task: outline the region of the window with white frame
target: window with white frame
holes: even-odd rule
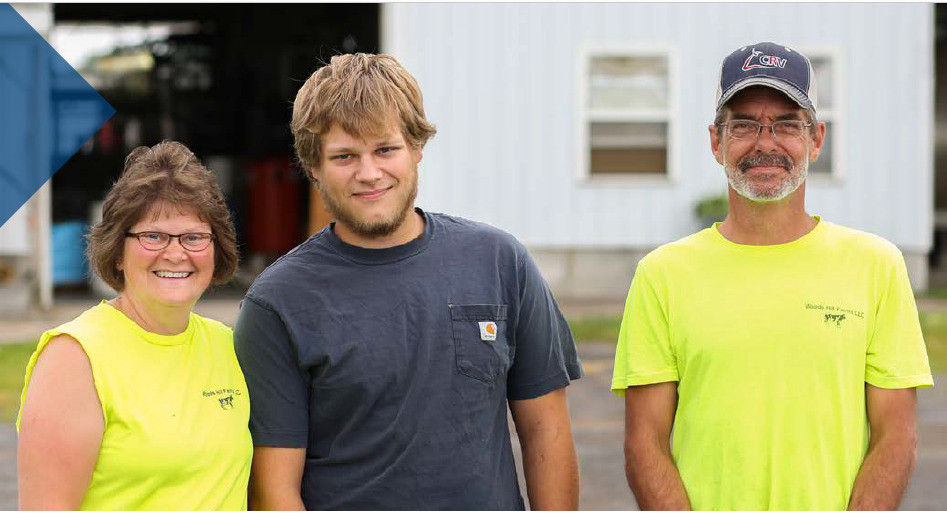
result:
[[[671,80],[669,58],[666,52],[589,52],[586,63],[584,120],[587,137],[586,146],[586,168],[588,177],[621,175],[632,176],[636,175],[665,177],[669,171],[669,135],[671,131]]]
[[[836,93],[836,63],[832,53],[812,51],[804,53],[809,57],[815,75],[817,88],[817,112],[818,120],[826,124],[826,139],[817,161],[810,164],[809,173],[815,176],[832,176],[836,171],[834,163],[834,157],[838,145],[836,141],[839,139],[837,114]]]

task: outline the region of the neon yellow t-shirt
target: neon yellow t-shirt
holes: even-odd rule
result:
[[[655,250],[640,261],[627,300],[616,353],[612,390],[621,395],[630,386],[678,380],[678,405],[674,421],[672,453],[693,508],[705,510],[845,510],[869,441],[864,383],[883,388],[930,387],[933,383],[904,260],[897,248],[882,238],[820,220],[813,231],[790,243],[768,246],[738,245],[724,238],[715,226]]]
[[[65,333],[79,341],[89,358],[98,397],[102,405],[105,425],[101,448],[90,485],[81,505],[81,510],[246,510],[252,444],[248,428],[249,404],[246,385],[234,353],[231,329],[220,323],[191,313],[187,330],[179,335],[167,336],[147,332],[116,309],[103,301],[74,320],[44,333],[27,367],[22,399],[38,356],[52,337]]]

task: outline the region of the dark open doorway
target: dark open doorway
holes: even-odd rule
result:
[[[124,158],[133,147],[171,139],[183,142],[217,174],[235,218],[245,271],[237,277],[234,288],[245,287],[259,267],[302,241],[308,235],[310,211],[309,186],[292,162],[292,138],[289,128],[291,103],[299,86],[319,65],[339,53],[379,51],[379,6],[375,4],[59,4],[54,6],[54,31],[115,31],[127,27],[141,27],[147,35],[137,40],[121,42],[78,63],[79,69],[118,113],[53,177],[53,231],[74,239],[96,217],[95,207],[121,170]],[[55,279],[58,293],[89,293],[87,280]],[[80,259],[74,240],[71,259]]]

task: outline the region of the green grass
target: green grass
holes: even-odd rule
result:
[[[922,295],[930,298],[943,299],[947,299],[947,288],[931,288]]]
[[[931,367],[933,372],[947,372],[947,312],[920,312],[921,327],[924,335]]]
[[[0,422],[14,422],[18,408],[24,380],[24,372],[28,361],[36,346],[36,342],[14,344],[0,344]]]
[[[621,316],[606,316],[604,317],[592,317],[570,320],[570,326],[577,343],[590,342],[605,342],[616,343],[621,323]]]

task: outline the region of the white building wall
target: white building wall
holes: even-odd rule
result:
[[[768,40],[799,48],[825,48],[839,53],[842,79],[838,87],[840,132],[828,134],[839,139],[839,179],[810,181],[808,209],[836,222],[880,234],[909,252],[928,252],[932,238],[933,6],[919,4],[428,4],[385,4],[382,8],[382,50],[397,56],[416,77],[423,88],[428,116],[440,130],[426,150],[421,167],[420,206],[489,222],[513,233],[531,247],[579,247],[648,248],[683,236],[700,228],[692,213],[697,199],[726,189],[724,174],[711,155],[706,126],[712,121],[715,85],[721,59],[739,45]],[[678,182],[659,185],[584,183],[576,177],[578,122],[579,54],[585,46],[665,47],[675,53],[679,61],[677,142]]]
[[[0,229],[0,314],[20,314],[35,305],[48,310],[52,305],[52,275],[50,245],[51,211],[51,191],[50,182],[46,182]],[[53,23],[52,5],[47,3],[13,3],[12,6],[25,21],[45,39]],[[36,105],[36,127],[42,130],[49,119],[49,101],[39,101]],[[46,148],[36,147],[37,159],[49,153]],[[38,144],[44,144],[43,138],[39,138]]]

